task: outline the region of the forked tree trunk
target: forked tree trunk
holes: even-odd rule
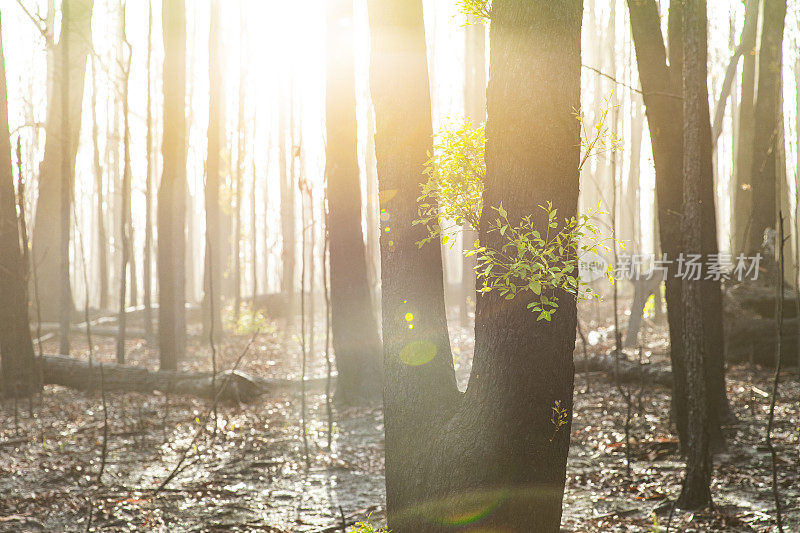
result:
[[[786,0],[765,0],[763,14],[763,22],[758,61],[758,82],[755,112],[752,165],[751,170],[752,204],[744,249],[747,253],[757,251],[761,246],[765,230],[776,227],[777,213],[777,203],[776,186],[779,175],[777,162],[780,157],[779,107],[782,75],[782,50],[784,26],[786,11]]]
[[[677,3],[670,8],[668,23],[669,63],[664,39],[661,32],[660,14],[655,0],[628,0],[633,38],[653,150],[656,173],[656,194],[658,209],[658,224],[661,249],[669,261],[665,289],[670,339],[670,357],[675,381],[672,398],[673,416],[681,442],[685,443],[688,438],[687,391],[683,333],[684,309],[681,280],[678,274],[679,258],[682,252],[681,219],[683,196],[683,146],[682,71],[683,65],[681,12]],[[724,339],[720,282],[708,281],[703,283],[703,311],[711,315],[705,331],[707,374],[709,382],[707,389],[713,439],[721,445],[723,437],[719,428],[721,421],[729,417],[724,370]],[[704,255],[717,252],[713,183],[702,183],[704,225],[702,234]]]
[[[3,389],[4,396],[27,396],[41,390],[28,322],[28,304],[26,288],[26,269],[20,244],[20,230],[18,224],[9,131],[7,89],[2,39],[0,34],[0,273],[0,292],[3,296],[3,303],[0,307],[0,354],[2,367]]]
[[[163,33],[165,55],[163,72],[164,112],[164,131],[162,144],[163,170],[158,197],[158,218],[159,332],[160,365],[162,370],[176,370],[178,361],[185,355],[186,337],[185,304],[185,274],[184,267],[186,243],[185,238],[186,186],[186,133],[185,100],[186,78],[185,68],[186,58],[186,33],[185,0],[165,0],[162,13]]]
[[[707,17],[705,0],[683,0],[683,119],[684,123],[683,150],[683,192],[682,243],[685,253],[704,253],[703,237],[707,221],[703,204],[705,200],[704,185],[709,182],[713,183],[712,142],[707,85]],[[705,312],[703,280],[683,279],[682,292],[684,302],[683,343],[686,365],[688,428],[687,438],[683,443],[687,457],[686,472],[678,505],[686,509],[703,508],[711,503],[710,484],[712,467],[709,443],[710,439],[709,418],[706,390],[707,345],[704,339],[709,316]]]
[[[221,176],[220,163],[223,137],[224,111],[225,102],[223,96],[224,80],[222,75],[220,22],[221,14],[220,0],[212,0],[210,9],[209,52],[209,122],[207,136],[208,141],[207,148],[205,198],[206,236],[205,243],[204,294],[202,305],[204,336],[208,337],[213,327],[215,341],[220,340],[222,333],[222,301],[221,297],[223,272],[223,255],[224,243],[221,232],[221,211],[220,198]]]
[[[369,4],[372,50],[371,84],[377,122],[378,171],[385,208],[391,217],[390,232],[381,232],[384,338],[387,509],[390,529],[397,532],[449,531],[462,517],[484,515],[482,527],[500,530],[550,532],[559,530],[572,406],[574,332],[576,325],[576,301],[563,293],[553,322],[537,322],[523,298],[508,301],[491,292],[477,299],[475,360],[467,392],[461,395],[456,386],[445,318],[440,246],[416,247],[425,230],[412,224],[427,151],[431,149],[430,103],[421,1],[371,0]],[[555,3],[547,1],[495,0],[492,7],[491,72],[488,94],[487,173],[484,200],[486,206],[504,205],[513,221],[531,213],[539,217],[539,205],[552,200],[561,217],[576,214],[578,192],[579,130],[572,111],[580,106],[580,34],[583,2],[577,0]],[[488,219],[481,222],[480,242],[497,248],[499,233],[489,233]],[[556,400],[566,412],[566,425],[555,431],[551,418]]]
[[[326,169],[328,184],[328,228],[330,243],[331,304],[333,344],[338,374],[335,400],[343,404],[374,403],[381,398],[381,343],[369,285],[366,252],[362,230],[361,191],[357,152],[356,97],[353,38],[353,4],[351,0],[330,0],[327,10],[327,77],[326,126],[327,130]]]
[[[91,20],[93,0],[66,0],[67,12],[67,22],[62,22],[61,37],[54,53],[54,86],[50,94],[47,113],[45,152],[39,171],[39,192],[32,238],[33,250],[32,260],[36,263],[40,311],[43,320],[58,320],[60,316],[61,274],[60,243],[61,237],[60,218],[54,214],[59,213],[62,194],[61,185],[64,161],[74,168],[81,122],[81,114],[87,55],[91,47]],[[69,88],[68,113],[64,112],[63,94],[62,89],[66,84]],[[69,130],[65,140],[63,120],[68,115]],[[63,50],[67,47],[69,59],[65,62]]]

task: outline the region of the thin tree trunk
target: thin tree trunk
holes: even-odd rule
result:
[[[101,309],[106,309],[108,305],[108,241],[106,233],[104,217],[104,204],[103,169],[100,162],[99,141],[99,128],[97,118],[97,63],[93,54],[91,63],[92,71],[92,98],[91,103],[93,155],[93,169],[95,177],[96,208],[97,218],[97,249],[98,259],[99,305]]]
[[[221,7],[219,0],[212,0],[210,8],[209,53],[209,85],[210,89],[208,139],[207,148],[205,197],[206,237],[203,309],[203,319],[204,335],[209,335],[212,329],[215,333],[213,341],[218,342],[222,335],[221,304],[222,277],[223,267],[222,261],[224,245],[221,230],[221,210],[220,197],[221,177],[220,162],[224,130],[224,82],[221,57],[222,48],[220,29]]]
[[[755,44],[758,23],[759,0],[746,0],[745,19],[739,43],[735,49],[727,67],[718,99],[716,104],[712,132],[712,140],[715,147],[722,130],[727,101],[730,96],[739,61],[742,56],[751,52]]]
[[[683,6],[683,118],[684,122],[683,151],[683,214],[681,227],[683,250],[687,253],[704,253],[703,234],[707,220],[702,204],[706,198],[702,190],[707,182],[713,183],[712,142],[707,89],[707,17],[705,0],[685,0]],[[687,456],[686,473],[677,506],[687,509],[703,508],[711,503],[710,485],[712,468],[709,444],[710,438],[710,426],[706,392],[707,346],[705,339],[707,317],[704,312],[704,282],[690,278],[682,281],[683,309],[683,336],[687,383],[688,439],[683,443]]]
[[[130,136],[128,100],[130,65],[130,50],[121,67],[123,76],[122,82],[123,132],[123,161],[124,161],[120,218],[121,264],[120,275],[119,310],[119,333],[117,339],[117,349],[116,356],[118,364],[123,364],[125,360],[125,348],[127,315],[125,311],[128,269],[130,264],[131,275],[134,269],[130,260],[132,243],[131,224],[131,172],[130,149]],[[125,13],[123,8],[121,25],[124,46],[129,46],[125,34]]]
[[[281,291],[287,299],[287,320],[289,324],[293,324],[295,315],[296,270],[295,261],[295,195],[293,181],[293,173],[288,171],[287,164],[294,166],[294,146],[290,146],[287,152],[286,139],[289,132],[286,121],[287,101],[283,92],[279,102],[278,121],[280,188],[281,210],[282,258]],[[293,114],[293,105],[289,112]],[[294,139],[293,131],[290,138]]]
[[[779,154],[779,107],[781,86],[782,50],[784,23],[786,11],[786,0],[765,0],[763,14],[763,25],[758,60],[758,79],[757,96],[754,109],[755,113],[753,145],[753,156],[751,170],[752,204],[744,250],[748,253],[760,250],[765,230],[776,227],[777,207],[776,185],[778,180],[777,161]]]
[[[245,110],[245,72],[243,52],[240,52],[238,106],[238,131],[235,192],[234,231],[234,264],[233,268],[234,288],[234,320],[238,323],[241,307],[241,252],[242,230],[242,207],[244,168],[246,155],[245,151],[246,135]],[[244,39],[245,23],[244,8],[241,8],[240,27],[241,36],[240,47],[244,47]]]
[[[327,130],[326,163],[329,214],[327,221],[330,243],[330,275],[333,346],[338,374],[336,400],[342,404],[373,403],[380,399],[381,390],[380,337],[368,279],[368,263],[362,230],[362,205],[357,148],[355,71],[353,48],[353,6],[351,0],[332,0],[327,7],[327,77],[326,126]]]
[[[185,94],[186,84],[185,64],[186,60],[186,25],[184,0],[169,0],[164,2],[162,16],[165,54],[163,83],[164,99],[164,131],[162,144],[163,162],[163,171],[158,198],[158,221],[159,331],[160,365],[162,370],[176,370],[178,361],[184,357],[186,342],[185,301],[185,243],[186,139]]]
[[[28,322],[28,303],[25,279],[26,275],[25,264],[20,246],[20,227],[18,223],[13,177],[13,169],[8,119],[8,109],[7,88],[1,30],[0,31],[0,272],[0,292],[3,296],[3,303],[0,307],[0,357],[2,361],[2,382],[5,396],[30,396],[41,389]]]
[[[148,0],[148,33],[147,56],[147,92],[146,131],[146,154],[147,160],[145,192],[145,235],[143,257],[143,280],[144,316],[146,339],[148,343],[153,342],[152,313],[152,268],[153,226],[152,215],[153,161],[154,156],[153,151],[152,85],[151,74],[152,46],[152,28],[153,24],[152,7],[152,2]]]

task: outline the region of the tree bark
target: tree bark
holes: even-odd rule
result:
[[[462,396],[456,387],[444,312],[440,246],[416,247],[425,230],[411,224],[416,215],[416,198],[430,144],[430,106],[421,2],[370,0],[369,11],[372,34],[372,92],[376,111],[378,168],[385,209],[391,216],[390,232],[382,231],[383,327],[384,334],[387,509],[390,529],[400,533],[450,530],[460,517],[484,515],[482,526],[506,531],[559,531],[571,417],[574,368],[572,361],[576,322],[576,301],[563,293],[553,322],[538,322],[522,300],[505,300],[492,292],[477,298],[475,358],[467,392]],[[572,112],[580,106],[580,32],[583,4],[578,0],[564,2],[497,0],[493,4],[490,83],[488,88],[487,173],[484,200],[486,206],[503,204],[512,220],[542,211],[536,206],[552,201],[562,217],[576,214],[578,193],[579,129]],[[481,243],[497,247],[500,234],[488,232],[488,220],[483,220],[479,228]],[[555,431],[551,419],[556,400],[566,412],[566,425]]]
[[[74,168],[80,131],[84,81],[87,55],[91,47],[91,20],[93,0],[66,0],[68,18],[62,25],[60,40],[54,52],[54,87],[50,94],[47,114],[45,152],[39,170],[39,189],[32,240],[33,248],[33,260],[37,266],[37,279],[40,298],[42,320],[57,320],[60,316],[61,275],[60,242],[61,237],[60,220],[55,214],[60,212],[62,173],[65,160]],[[68,117],[69,129],[66,139],[62,130],[65,116],[62,89],[67,83],[69,87]],[[65,68],[63,50],[66,46],[68,50],[69,69]]]
[[[3,303],[0,307],[0,362],[2,366],[2,383],[5,396],[28,396],[41,389],[28,322],[28,302],[26,288],[26,269],[20,242],[20,228],[18,223],[8,118],[7,88],[1,29],[0,31],[0,274],[0,292],[3,296]]]
[[[759,0],[746,0],[745,19],[739,42],[734,51],[727,67],[718,99],[716,104],[712,129],[712,141],[715,147],[723,127],[723,121],[728,98],[730,97],[734,79],[738,68],[739,59],[744,55],[750,53],[754,48],[756,39],[758,22]]]
[[[362,202],[357,149],[356,100],[353,34],[353,0],[331,0],[328,5],[327,22],[326,172],[328,183],[328,228],[330,243],[330,279],[333,344],[338,375],[335,399],[343,404],[372,403],[379,401],[381,393],[381,346],[376,315],[373,307],[368,277],[366,252],[362,227]]]
[[[682,242],[685,253],[704,253],[703,234],[707,220],[704,207],[704,183],[713,182],[712,145],[707,86],[707,17],[705,0],[683,0],[683,119],[684,123],[683,150],[683,193]],[[712,468],[709,443],[710,439],[710,426],[706,392],[707,344],[704,340],[708,318],[705,309],[703,281],[684,278],[682,283],[683,307],[683,344],[686,367],[688,438],[682,442],[687,456],[686,471],[680,496],[676,505],[685,509],[703,508],[711,504],[710,484]]]
[[[763,11],[763,22],[758,61],[758,85],[756,98],[751,176],[752,202],[744,249],[747,253],[754,252],[760,248],[766,229],[776,228],[777,210],[776,184],[778,179],[777,160],[780,156],[779,143],[781,135],[779,128],[779,109],[782,73],[782,48],[785,16],[786,12],[786,0],[765,0]]]
[[[186,80],[186,35],[185,0],[165,0],[162,13],[163,33],[165,55],[163,73],[164,111],[164,130],[162,144],[163,170],[158,196],[158,213],[159,337],[161,370],[176,370],[178,362],[185,355],[186,337],[185,298],[185,273],[184,266],[186,245],[185,236],[186,192],[186,127],[185,104]]]
[[[97,62],[92,55],[92,98],[91,103],[93,155],[93,167],[95,178],[97,229],[97,247],[99,287],[99,307],[105,310],[108,306],[108,241],[106,233],[104,215],[104,180],[103,169],[100,162],[99,141],[99,128],[97,118]]]
[[[215,343],[222,337],[222,301],[221,297],[223,270],[223,251],[224,247],[220,224],[221,212],[220,195],[221,179],[220,160],[224,130],[224,82],[221,59],[222,47],[220,31],[221,7],[219,0],[212,0],[210,10],[209,51],[209,116],[206,170],[205,201],[206,232],[205,249],[204,295],[202,303],[204,336],[208,336],[213,328]]]
[[[668,29],[669,57],[661,31],[659,10],[655,0],[628,0],[632,31],[656,169],[656,197],[658,209],[658,224],[661,249],[669,261],[665,287],[670,339],[670,357],[675,380],[672,399],[672,413],[681,442],[686,442],[688,435],[686,374],[683,333],[684,309],[681,280],[678,274],[678,260],[682,252],[681,214],[683,209],[683,144],[682,73],[683,65],[681,13],[677,3],[669,10]],[[728,416],[729,411],[726,394],[724,367],[724,335],[722,319],[722,305],[718,282],[704,282],[704,308],[711,316],[706,328],[708,390],[712,433],[715,440],[721,441],[722,437],[718,422]],[[704,254],[714,254],[717,249],[712,175],[710,183],[706,181],[701,187],[704,225],[702,234]]]
[[[287,299],[287,321],[293,325],[296,311],[295,295],[296,291],[296,280],[295,197],[293,178],[293,172],[288,171],[287,165],[294,166],[294,147],[290,146],[287,152],[286,136],[291,133],[287,127],[287,100],[282,90],[279,104],[278,119],[280,190],[282,250],[281,290]],[[290,113],[295,112],[291,108]]]
[[[741,94],[739,111],[738,134],[736,141],[734,168],[734,184],[731,229],[731,250],[734,256],[745,252],[748,227],[751,223],[752,201],[752,183],[751,174],[752,168],[755,113],[755,80],[757,58],[755,47],[757,38],[754,34],[744,57],[742,71]],[[755,12],[761,11],[758,6]]]
[[[153,24],[152,1],[148,1],[148,26],[147,49],[147,85],[146,138],[145,142],[147,162],[145,181],[145,234],[143,256],[143,298],[146,341],[150,344],[153,340],[152,315],[152,259],[153,237],[152,205],[153,193],[153,128],[152,105],[152,82],[151,77],[152,55],[152,28]]]

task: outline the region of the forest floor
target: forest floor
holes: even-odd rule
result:
[[[369,515],[380,523],[384,499],[382,415],[380,409],[334,409],[332,448],[327,450],[328,427],[323,379],[314,381],[307,394],[307,436],[310,467],[306,466],[301,426],[299,386],[271,391],[249,405],[220,404],[216,432],[201,429],[210,407],[207,400],[177,396],[107,393],[107,458],[102,483],[98,484],[105,417],[101,397],[50,385],[33,402],[4,400],[0,414],[0,531],[220,531],[333,532]],[[630,476],[626,471],[625,425],[628,408],[614,382],[602,373],[589,373],[576,377],[574,416],[563,521],[564,531],[664,531],[670,512],[670,503],[679,493],[683,464],[668,420],[670,390],[655,386],[626,385],[634,400],[631,416]],[[775,531],[770,455],[764,443],[772,371],[739,365],[728,370],[728,392],[738,423],[727,428],[728,450],[715,456],[713,490],[716,510],[696,513],[674,512],[670,524],[674,531]],[[784,372],[776,410],[774,441],[777,452],[785,531],[800,531],[800,459],[797,372]],[[300,357],[298,337],[281,333],[286,329],[272,324],[257,337],[240,368],[254,375],[297,382]],[[465,328],[453,328],[453,345],[459,381],[466,384],[473,341]],[[648,324],[641,356],[655,364],[665,364],[666,337],[664,328]],[[614,334],[608,322],[584,321],[589,354],[608,352]],[[157,352],[140,340],[128,342],[129,363],[157,367]],[[219,369],[231,368],[249,339],[237,337],[227,342],[219,354]],[[186,370],[209,370],[209,348],[196,339],[189,348],[195,359],[183,365]],[[308,375],[312,378],[325,377],[324,337],[318,333]],[[114,339],[96,339],[96,359],[114,361]],[[153,492],[178,464],[185,451],[186,459],[178,475],[158,495]],[[87,357],[86,340],[74,335],[73,356]],[[58,345],[48,340],[44,353],[54,353]]]

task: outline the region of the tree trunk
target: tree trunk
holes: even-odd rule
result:
[[[28,302],[26,288],[26,268],[20,244],[20,228],[18,223],[8,118],[8,105],[4,55],[2,49],[2,36],[0,32],[0,273],[0,292],[3,296],[3,304],[0,308],[0,353],[2,369],[2,383],[5,396],[28,396],[40,390],[37,368],[28,322]]]
[[[33,247],[33,260],[36,264],[40,298],[42,320],[57,320],[60,316],[61,275],[60,242],[61,238],[60,219],[53,214],[60,212],[62,174],[65,160],[74,169],[81,122],[81,114],[87,55],[91,47],[91,19],[93,0],[65,0],[68,16],[66,22],[62,24],[61,37],[54,53],[54,88],[51,92],[47,112],[45,153],[39,169],[39,191],[32,239]],[[62,89],[65,85],[69,86],[68,120],[69,129],[65,138],[63,130],[65,114]],[[69,68],[66,72],[63,50],[67,47]]]
[[[95,177],[97,225],[97,242],[99,297],[99,307],[105,310],[108,306],[108,241],[106,233],[104,217],[104,189],[103,184],[104,180],[103,169],[100,162],[99,141],[99,128],[97,118],[97,62],[92,55],[92,98],[91,103],[93,155],[93,168]]]
[[[293,167],[294,157],[294,147],[290,146],[287,152],[286,139],[289,132],[286,121],[287,101],[283,92],[279,103],[278,122],[280,187],[280,192],[282,248],[282,261],[281,290],[287,299],[287,321],[293,325],[296,311],[295,298],[296,265],[295,256],[296,251],[295,230],[295,194],[291,176],[293,173],[288,172],[287,163]],[[288,112],[293,113],[293,108]]]
[[[552,322],[538,322],[522,300],[505,300],[493,292],[477,298],[475,359],[467,393],[461,396],[456,387],[444,313],[440,246],[416,247],[425,230],[411,224],[416,215],[416,198],[430,141],[430,108],[421,3],[371,0],[369,13],[372,32],[372,88],[378,128],[376,143],[384,207],[391,216],[390,232],[382,232],[383,321],[384,327],[387,509],[390,529],[397,532],[447,531],[461,517],[493,510],[482,521],[482,527],[515,531],[559,531],[572,405],[574,332],[576,325],[576,301],[564,293]],[[491,74],[488,92],[487,169],[484,205],[505,206],[512,221],[529,214],[539,215],[539,205],[552,200],[562,217],[576,214],[578,190],[579,130],[572,111],[580,107],[580,30],[583,6],[579,0],[563,2],[496,0],[492,6]],[[498,247],[499,233],[489,233],[486,219],[479,228],[482,244]],[[555,431],[551,419],[556,400],[565,411],[566,426]]]
[[[765,231],[770,228],[775,229],[777,216],[776,196],[778,175],[777,168],[777,160],[780,156],[779,108],[782,73],[782,48],[785,16],[786,12],[786,0],[765,0],[763,11],[763,22],[758,61],[758,83],[755,113],[751,178],[752,198],[750,217],[744,250],[748,253],[757,251],[761,246]]]
[[[707,17],[705,0],[684,0],[682,7],[683,25],[683,118],[684,122],[683,151],[683,215],[682,219],[683,249],[686,253],[703,254],[707,218],[703,204],[706,200],[703,189],[708,182],[713,183],[712,144],[707,85]],[[690,279],[682,280],[683,310],[683,335],[687,391],[688,439],[682,441],[687,457],[685,478],[677,505],[685,509],[703,508],[711,504],[710,484],[712,467],[709,444],[710,426],[706,392],[707,346],[705,339],[707,318],[704,297],[703,281]]]
[[[681,221],[683,197],[683,146],[682,71],[683,65],[681,12],[677,4],[670,8],[668,21],[669,61],[667,66],[667,51],[660,27],[660,15],[655,0],[628,0],[633,37],[652,145],[656,172],[656,198],[661,249],[669,261],[665,287],[670,339],[670,357],[675,380],[672,399],[672,412],[682,444],[688,439],[687,390],[683,332],[683,301],[681,280],[678,274],[678,260],[682,252]],[[728,413],[724,368],[724,339],[721,298],[717,300],[719,284],[707,281],[704,285],[704,309],[712,315],[705,330],[705,340],[708,345],[706,362],[709,366],[707,373],[710,384],[707,388],[713,437],[718,443],[723,438],[718,424]],[[702,234],[704,252],[711,255],[717,249],[712,175],[711,183],[705,182],[701,185],[704,227]]]
[[[755,45],[758,23],[759,0],[746,0],[745,19],[739,43],[735,48],[726,70],[721,89],[716,105],[712,133],[712,141],[716,148],[716,143],[722,131],[726,105],[730,96],[738,66],[739,59],[746,54],[750,54]]]
[[[245,160],[246,127],[245,118],[245,73],[243,52],[240,51],[239,74],[238,111],[236,177],[235,181],[234,232],[233,238],[234,250],[233,278],[234,288],[234,323],[238,323],[241,305],[241,253],[242,231],[242,214],[243,180]],[[244,48],[244,22],[245,20],[243,6],[240,13],[240,48]]]
[[[148,1],[148,15],[147,74],[146,149],[147,160],[145,181],[145,233],[143,257],[143,298],[146,341],[150,344],[153,340],[152,315],[152,259],[153,237],[152,205],[153,171],[153,135],[151,66],[152,54],[152,28],[153,24],[152,7],[152,2]]]
[[[163,171],[158,196],[158,214],[159,335],[160,361],[161,370],[176,370],[178,361],[185,355],[186,337],[185,300],[185,272],[184,267],[186,243],[185,239],[186,187],[186,133],[185,100],[186,78],[185,66],[186,58],[186,35],[185,0],[165,0],[163,7],[162,18],[165,56],[163,77],[164,107],[164,131],[162,143]]]
[[[336,395],[337,402],[344,404],[373,403],[381,399],[381,346],[376,315],[373,307],[368,277],[366,252],[362,230],[362,205],[357,148],[355,71],[353,47],[353,5],[351,0],[333,0],[328,4],[327,33],[326,171],[328,183],[328,228],[330,243],[330,280],[333,345],[338,373]]]
[[[130,66],[130,52],[121,66],[122,72],[123,155],[123,178],[121,190],[122,194],[120,216],[121,265],[120,272],[119,313],[118,323],[119,331],[116,354],[117,362],[121,364],[125,362],[126,318],[126,300],[128,272],[129,265],[132,279],[134,269],[131,259],[132,236],[131,203],[131,177],[130,144],[129,109],[128,99]],[[125,34],[125,12],[122,8],[121,31],[123,43],[128,43]]]
[[[734,168],[734,184],[731,229],[731,253],[737,255],[745,252],[748,227],[751,223],[752,201],[752,180],[751,176],[753,156],[753,147],[755,120],[755,78],[757,57],[755,48],[757,36],[753,35],[744,56],[742,71],[741,94],[739,111],[738,134],[736,141]],[[760,9],[756,7],[757,15]]]
[[[220,31],[221,6],[219,0],[212,0],[210,9],[209,52],[209,116],[206,170],[205,201],[206,232],[205,249],[204,295],[202,303],[204,336],[210,335],[213,328],[215,343],[222,337],[222,301],[221,297],[223,270],[223,255],[224,243],[222,237],[220,223],[221,214],[220,195],[221,179],[220,160],[224,130],[224,108],[225,104],[223,94],[224,82],[221,59],[222,47]]]

